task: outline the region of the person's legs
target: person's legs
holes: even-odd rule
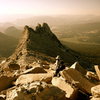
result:
[[[60,70],[58,69],[56,69],[54,76],[54,77],[58,75]]]

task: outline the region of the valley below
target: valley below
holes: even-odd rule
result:
[[[95,43],[94,41],[94,43],[88,42],[82,42],[75,39],[77,38],[73,39],[75,38],[61,38],[60,40],[64,46],[66,46],[77,52],[78,52],[83,55],[87,56],[96,57],[100,57],[100,44],[99,43]]]

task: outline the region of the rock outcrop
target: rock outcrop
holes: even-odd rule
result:
[[[87,79],[85,79],[87,78],[83,76],[85,75],[83,75],[79,72],[76,70],[72,68],[68,68],[70,69],[65,69],[65,70],[61,72],[61,75],[69,82],[76,86],[81,90],[89,94],[91,94],[91,88],[96,85],[94,84]]]
[[[72,100],[75,100],[77,98],[78,94],[78,89],[72,86],[63,79],[60,77],[61,78],[55,77],[52,79],[52,83],[55,87],[56,86],[62,90],[66,92],[66,97]]]

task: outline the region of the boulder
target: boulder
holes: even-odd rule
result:
[[[36,81],[43,81],[47,82],[47,83],[51,81],[53,74],[51,73],[47,74],[27,74],[19,76],[19,77],[16,81],[15,83],[16,85],[21,84],[26,84]]]
[[[12,84],[15,80],[17,78],[14,77],[2,76],[0,78],[0,91],[7,89],[12,86]]]
[[[78,71],[84,75],[85,75],[87,71],[77,62],[75,62],[70,68],[76,69]]]
[[[99,65],[95,65],[94,67],[97,75],[99,78],[100,81],[100,66]]]
[[[77,95],[78,93],[78,89],[72,86],[70,86],[72,85],[66,82],[65,81],[65,80],[60,77],[61,78],[55,77],[52,79],[52,84],[57,87],[66,92],[66,97],[71,99],[72,100],[76,100]]]
[[[31,68],[23,72],[23,74],[34,73],[48,73],[41,67],[34,67],[36,68]]]
[[[96,85],[92,83],[84,76],[78,71],[72,68],[68,68],[70,69],[66,69],[61,72],[61,75],[69,82],[76,86],[81,90],[84,92],[89,93],[87,94],[91,94],[91,88]]]
[[[51,86],[47,86],[42,92],[38,93],[37,97],[36,95],[36,100],[70,100],[65,97],[65,92],[58,88],[59,87]]]

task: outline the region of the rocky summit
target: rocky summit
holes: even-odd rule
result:
[[[95,72],[89,71],[91,70],[84,69],[84,66],[81,66],[80,63],[82,64],[82,62],[86,62],[86,59],[70,49],[63,46],[57,38],[52,32],[48,25],[45,23],[42,25],[39,24],[35,29],[30,28],[29,26],[25,26],[23,33],[23,35],[14,53],[8,58],[0,62],[0,100],[100,100],[100,70],[99,65],[95,65],[94,68],[95,68]]]

